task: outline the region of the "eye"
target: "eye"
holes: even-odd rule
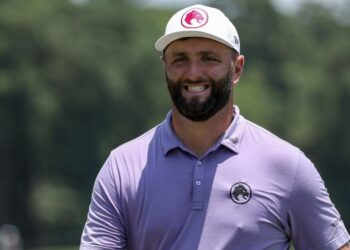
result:
[[[175,57],[172,61],[172,63],[179,63],[187,61],[185,60],[187,59],[183,56],[179,56]]]
[[[209,55],[204,55],[202,58],[203,61],[208,62],[219,62],[219,61],[215,56]]]

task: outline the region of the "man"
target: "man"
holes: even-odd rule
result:
[[[246,119],[241,115],[238,107],[233,104],[232,93],[242,74],[244,63],[244,56],[240,54],[239,36],[234,26],[221,11],[207,6],[195,5],[179,11],[168,22],[165,33],[155,44],[157,50],[162,52],[166,78],[173,105],[164,122],[138,138],[124,144],[113,150],[96,179],[87,221],[82,236],[80,249],[236,249],[240,250],[287,249],[292,241],[296,249],[349,250],[349,235],[338,213],[330,199],[320,176],[313,165],[300,150]]]

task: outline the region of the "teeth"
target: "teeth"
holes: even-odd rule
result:
[[[188,91],[197,93],[198,92],[204,91],[206,89],[205,86],[201,85],[197,86],[188,86]]]

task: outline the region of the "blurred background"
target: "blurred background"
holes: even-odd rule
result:
[[[0,249],[77,249],[88,209],[92,187],[95,177],[111,150],[120,144],[137,136],[162,121],[171,106],[158,53],[154,50],[154,43],[163,33],[167,20],[177,9],[195,1],[118,0],[0,0]],[[235,100],[245,117],[263,126],[299,147],[312,159],[325,181],[329,192],[346,225],[350,229],[350,73],[350,1],[240,0],[209,1],[196,1],[220,8],[233,20],[240,34],[243,53],[246,57],[245,73],[235,91]]]

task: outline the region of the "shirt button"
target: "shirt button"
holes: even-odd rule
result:
[[[202,185],[201,184],[201,181],[198,180],[194,183],[198,186]]]
[[[239,143],[238,142],[238,138],[237,137],[233,137],[232,139],[231,137],[231,142],[235,144]]]
[[[200,162],[199,160],[197,163],[197,166],[201,166],[202,164],[201,160]]]

